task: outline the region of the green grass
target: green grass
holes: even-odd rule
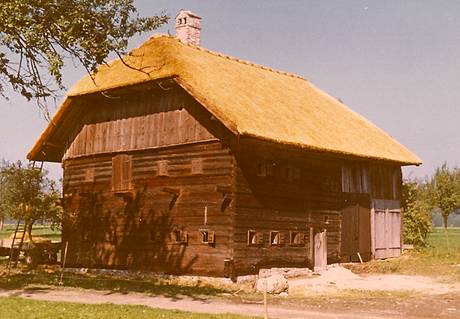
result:
[[[446,233],[444,227],[435,227],[432,231],[428,240],[430,246],[434,249],[443,252],[447,252],[448,248],[454,251],[456,250],[460,250],[460,227],[448,227],[447,237],[448,241],[446,239]]]
[[[49,227],[51,226],[43,225],[34,225],[32,232],[32,236],[35,236],[55,241],[61,240],[61,232],[58,230],[53,230]],[[4,229],[0,231],[0,239],[5,239],[9,238],[13,234],[15,230],[16,224],[6,224],[5,226],[4,224]]]
[[[384,260],[377,260],[362,264],[348,264],[346,267],[357,273],[396,273],[414,275],[424,275],[438,277],[443,277],[447,280],[451,280],[460,281],[460,228],[448,228],[447,241],[444,228],[434,228],[428,240],[429,246],[425,248],[417,249],[406,254],[399,258]]]
[[[0,318],[35,319],[62,318],[60,319],[79,319],[77,318],[88,319],[94,318],[101,319],[114,319],[121,318],[126,319],[133,318],[140,319],[147,318],[151,319],[162,318],[187,319],[240,319],[257,318],[236,315],[224,314],[215,315],[200,313],[193,313],[171,310],[154,309],[144,306],[119,305],[107,304],[98,304],[94,305],[60,302],[39,301],[14,297],[0,297]]]

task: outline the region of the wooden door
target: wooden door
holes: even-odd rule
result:
[[[360,254],[362,259],[366,261],[371,259],[371,232],[370,209],[370,198],[368,194],[364,194],[344,193],[342,209],[341,210],[341,261],[345,262],[350,261],[359,261],[358,253]]]
[[[399,257],[401,253],[401,215],[400,202],[397,200],[373,200],[373,234],[374,246],[373,250],[375,259],[382,259],[395,257]]]
[[[314,239],[314,269],[315,271],[323,269],[327,266],[327,233],[325,230],[323,231],[315,234]]]

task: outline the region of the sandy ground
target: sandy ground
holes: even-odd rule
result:
[[[289,290],[290,294],[303,294],[308,295],[320,293],[330,293],[339,292],[345,290],[359,290],[375,292],[396,292],[419,293],[432,295],[439,294],[445,294],[453,292],[460,292],[460,284],[456,283],[446,284],[448,283],[441,283],[430,277],[401,275],[358,275],[353,273],[349,270],[338,265],[331,265],[325,270],[319,272],[320,276],[314,276],[306,278],[289,279]]]
[[[300,278],[289,279],[290,288],[288,297],[269,297],[269,318],[342,318],[346,319],[383,318],[460,318],[460,287],[458,283],[452,284],[438,282],[429,277],[393,275],[373,275],[363,276],[357,275],[340,266],[332,266],[316,275]],[[155,308],[172,309],[205,313],[230,313],[263,317],[264,309],[261,300],[249,301],[231,295],[218,297],[200,296],[153,296],[137,293],[122,293],[110,291],[100,291],[58,287],[30,287],[25,289],[9,290],[0,290],[0,296],[15,296],[39,300],[62,301],[92,304],[103,303],[143,305]],[[359,294],[344,297],[342,293],[351,291]]]

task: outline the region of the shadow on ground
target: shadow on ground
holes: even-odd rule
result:
[[[198,282],[193,284],[185,284],[168,281],[167,279],[157,279],[153,278],[143,279],[124,279],[98,275],[82,275],[65,273],[62,284],[60,286],[60,272],[56,272],[48,273],[43,271],[25,272],[16,272],[8,276],[4,273],[0,275],[0,289],[9,290],[21,289],[22,293],[31,294],[38,292],[42,293],[47,290],[51,290],[58,286],[107,291],[107,294],[116,293],[127,294],[131,292],[147,294],[153,296],[164,296],[173,299],[179,300],[185,297],[191,298],[194,300],[206,300],[208,297],[230,292],[227,288],[219,288]]]

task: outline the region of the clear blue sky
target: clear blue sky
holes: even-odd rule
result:
[[[344,101],[347,105],[379,126],[422,158],[425,165],[406,168],[404,172],[406,177],[421,177],[431,174],[435,167],[446,161],[452,166],[460,166],[460,93],[460,1],[407,1],[209,1],[165,1],[137,0],[136,4],[142,15],[153,15],[164,10],[173,18],[180,8],[189,9],[202,16],[202,46],[214,50],[286,71],[300,74],[330,94]],[[10,160],[22,159],[46,125],[35,104],[27,102],[20,97],[11,94],[10,102],[0,100],[0,156]],[[81,67],[74,68],[71,62],[63,74],[67,88],[85,73]],[[54,177],[60,176],[60,164],[48,166]],[[130,47],[138,46],[148,35],[131,40]],[[174,33],[173,23],[158,31]],[[55,112],[55,107],[51,106],[51,112]]]

